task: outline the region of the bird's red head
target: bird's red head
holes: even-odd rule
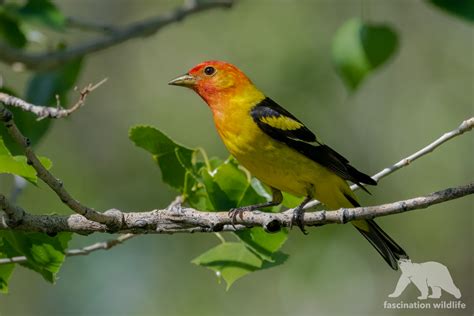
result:
[[[170,85],[184,86],[192,89],[198,93],[206,102],[211,108],[216,105],[222,102],[222,100],[228,99],[243,92],[248,88],[253,86],[249,79],[245,75],[245,74],[232,64],[220,61],[207,61],[197,65],[187,72],[188,73],[169,82]]]

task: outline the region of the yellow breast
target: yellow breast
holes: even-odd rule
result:
[[[243,112],[239,109],[232,112],[226,112],[226,116],[215,117],[217,129],[225,145],[229,151],[239,162],[243,166],[253,175],[266,184],[283,191],[299,196],[307,195],[309,190],[311,190],[311,179],[314,175],[314,171],[310,172],[318,165],[284,144],[273,139],[262,131],[253,120],[248,111]]]
[[[251,109],[263,99],[265,95],[257,93],[251,97],[234,99],[224,105],[225,111],[214,110],[213,114],[216,127],[225,145],[232,155],[253,175],[265,184],[285,192],[298,196],[312,196],[330,205],[337,205],[336,201],[332,201],[335,197],[332,192],[346,191],[348,187],[346,182],[329,170],[284,144],[272,138],[263,132],[254,121],[250,114]],[[298,128],[287,124],[283,128]],[[272,125],[282,122],[277,120]]]

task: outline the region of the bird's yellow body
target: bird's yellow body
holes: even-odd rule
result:
[[[289,112],[265,95],[236,67],[228,63],[217,61],[200,63],[185,75],[175,79],[170,84],[188,87],[194,90],[201,96],[211,109],[216,128],[225,145],[233,156],[254,176],[272,188],[273,200],[266,203],[239,208],[231,211],[234,220],[236,215],[263,207],[276,205],[282,202],[281,190],[297,196],[306,196],[303,202],[295,209],[293,218],[304,232],[304,225],[302,219],[304,205],[313,197],[323,203],[327,209],[349,208],[359,205],[346,180],[353,182],[364,189],[361,183],[376,185],[375,181],[367,175],[353,168],[347,159],[326,145],[322,144],[306,126]],[[407,258],[406,253],[372,220],[360,220],[351,222],[371,243],[394,270],[398,268],[397,259]]]
[[[265,96],[255,88],[256,91],[246,91],[246,93],[235,98],[231,98],[226,101],[225,111],[213,110],[214,120],[218,132],[229,152],[253,175],[266,184],[279,190],[298,196],[310,196],[322,202],[330,209],[336,209],[342,207],[352,207],[342,193],[349,194],[355,198],[346,181],[329,170],[284,144],[263,133],[249,114],[253,106],[263,100]],[[280,128],[289,130],[301,127],[298,122],[284,117],[267,120],[271,124]]]

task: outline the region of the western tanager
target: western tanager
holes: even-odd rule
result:
[[[365,190],[362,184],[376,185],[375,181],[369,176],[357,170],[341,155],[320,141],[303,123],[282,107],[266,96],[234,65],[219,61],[208,61],[197,65],[184,75],[172,80],[168,84],[191,88],[207,103],[212,112],[216,128],[225,145],[234,157],[257,178],[272,189],[273,197],[269,202],[230,210],[230,215],[235,220],[236,215],[242,217],[243,211],[251,211],[265,207],[279,205],[282,201],[282,191],[306,198],[294,211],[292,222],[296,223],[305,233],[303,221],[304,213],[303,207],[314,197],[330,209],[357,207],[358,203],[346,180],[353,182]],[[404,250],[394,241],[372,220],[359,220],[351,222],[376,249],[393,269],[398,269],[398,259],[408,257]]]

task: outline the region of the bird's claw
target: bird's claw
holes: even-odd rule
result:
[[[247,211],[251,211],[252,210],[248,207],[242,207],[238,208],[233,208],[228,211],[228,215],[231,219],[231,224],[235,229],[235,223],[237,216],[242,220],[243,220],[243,213]]]
[[[293,212],[293,214],[290,223],[290,229],[292,228],[295,223],[300,229],[304,235],[307,235],[308,234],[304,227],[304,210],[301,208],[296,208]]]

